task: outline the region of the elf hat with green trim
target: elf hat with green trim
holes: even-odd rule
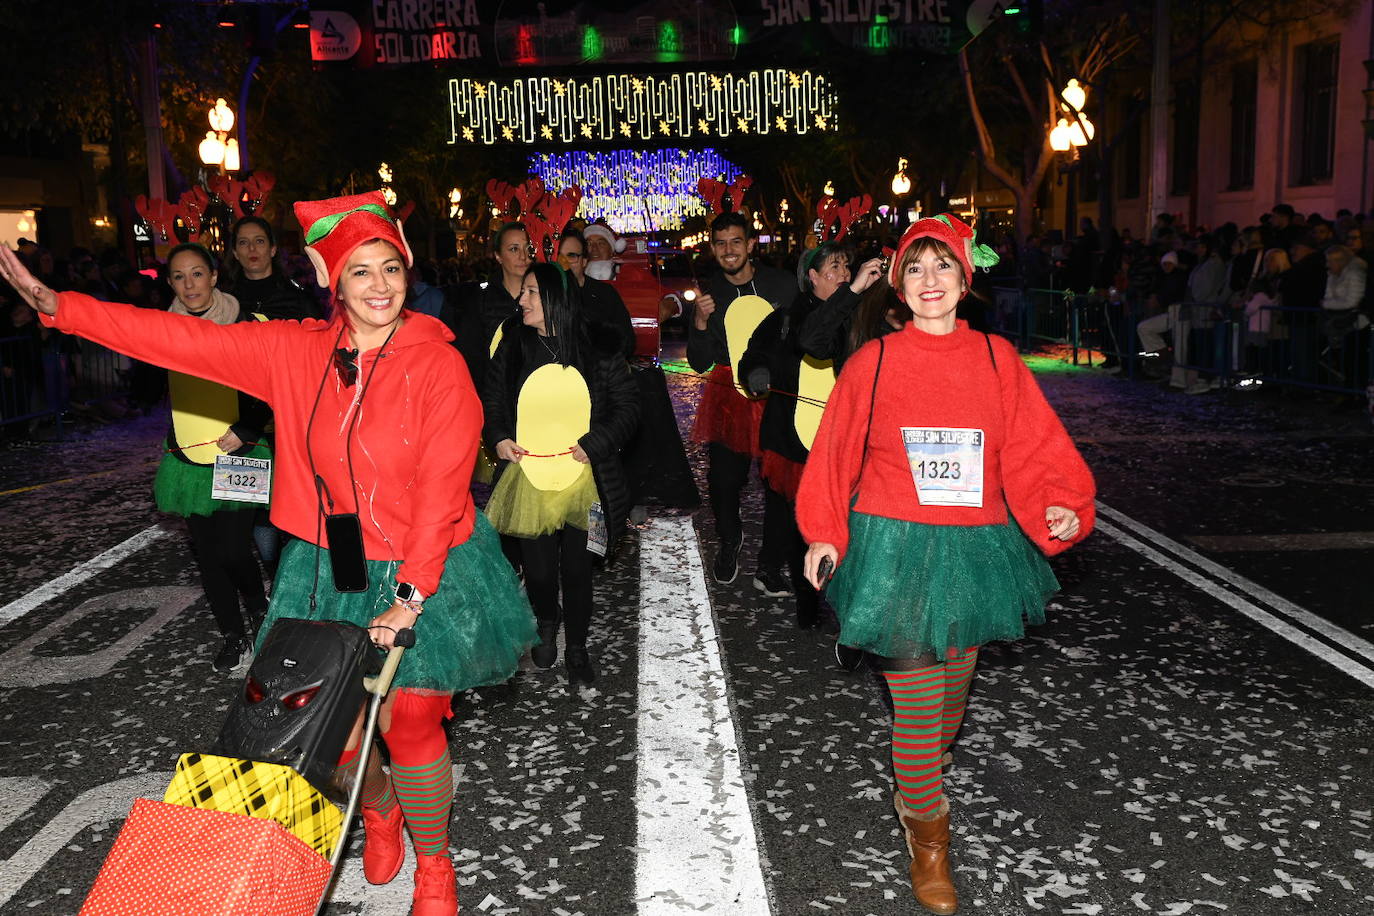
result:
[[[965,283],[971,282],[975,266],[987,268],[996,265],[1000,259],[989,246],[974,243],[974,230],[954,215],[946,213],[916,221],[904,233],[892,258],[889,273],[889,282],[900,300],[905,302],[899,275],[899,270],[904,254],[917,240],[928,237],[939,239],[951,248],[963,267]]]
[[[413,255],[400,224],[394,217],[381,192],[374,192],[315,201],[299,201],[293,207],[305,235],[305,252],[315,267],[318,281],[322,288],[333,290],[349,256],[361,245],[378,239],[389,242],[400,251],[407,267],[413,265]]]

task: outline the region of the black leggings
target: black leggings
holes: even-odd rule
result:
[[[786,496],[765,485],[764,543],[760,555],[760,567],[788,569],[796,598],[797,614],[801,620],[812,621],[817,616],[819,608],[819,594],[804,577],[804,559],[807,547],[798,528],[795,517],[795,506]]]
[[[252,553],[254,513],[251,509],[218,511],[209,516],[194,515],[186,517],[205,594],[220,631],[225,636],[245,637],[248,633],[238,600],[241,594],[244,608],[258,620],[266,613],[267,603],[259,566]]]
[[[721,444],[709,443],[708,487],[718,538],[721,544],[739,544],[742,539],[742,525],[740,511],[741,494],[748,480],[753,459],[748,455],[735,452]],[[789,564],[793,534],[796,528],[792,507],[784,497],[774,494],[765,486],[765,508],[762,540],[758,555],[758,567],[765,569],[781,569]]]
[[[742,526],[740,514],[741,494],[748,480],[752,460],[749,455],[736,452],[719,443],[713,442],[708,444],[709,467],[707,476],[709,495],[719,541],[723,544],[738,544],[742,539]]]
[[[592,558],[587,548],[587,531],[570,526],[565,526],[557,532],[531,539],[520,539],[527,593],[537,618],[542,625],[556,624],[559,618],[559,592],[561,583],[562,597],[562,616],[567,645],[579,646],[586,644],[592,613]]]

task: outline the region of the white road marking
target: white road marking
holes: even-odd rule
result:
[[[1280,596],[1258,584],[1178,543],[1149,527],[1099,502],[1097,511],[1150,542],[1235,588],[1280,614],[1335,643],[1353,654],[1359,655],[1374,666],[1374,644],[1348,631]]]
[[[201,595],[200,589],[183,586],[156,586],[120,590],[88,599],[75,608],[62,614],[22,642],[0,655],[0,687],[31,687],[92,679],[104,676],[118,663],[145,644],[160,629],[192,605]],[[42,654],[42,650],[54,636],[68,630],[94,613],[108,619],[127,616],[143,619],[120,638],[96,651],[79,655],[60,655]]]
[[[58,596],[102,571],[111,568],[129,556],[156,541],[169,535],[170,531],[154,524],[119,544],[80,564],[68,572],[0,608],[0,626],[13,622],[49,600]]]
[[[1239,535],[1198,535],[1187,538],[1190,542],[1202,548],[1219,552],[1279,552],[1345,550],[1363,550],[1374,547],[1374,532],[1366,531],[1329,532],[1297,534]]]
[[[728,913],[732,916],[768,916],[771,911],[757,839],[743,779],[734,721],[696,538],[690,517],[653,519],[641,534],[640,632],[636,800],[638,816],[635,896],[639,916],[696,911]]]
[[[1104,533],[1249,618],[1369,687],[1374,688],[1374,668],[1367,667],[1277,616],[1268,612],[1198,572],[1185,566],[1132,536],[1104,519],[1100,515],[1096,527]],[[1359,641],[1356,636],[1345,634],[1350,639]]]
[[[161,800],[172,774],[168,772],[151,772],[123,778],[91,789],[74,799],[11,857],[0,863],[0,907],[4,905],[86,826],[99,822],[121,820],[127,817],[134,799],[140,797]]]

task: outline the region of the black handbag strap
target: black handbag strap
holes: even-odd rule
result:
[[[863,453],[859,477],[861,478],[866,465],[869,448],[869,440],[876,401],[876,393],[885,351],[885,339],[879,336],[878,341],[880,346],[878,359],[875,371],[870,399],[870,406],[866,431],[864,441]]]

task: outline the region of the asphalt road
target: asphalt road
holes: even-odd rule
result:
[[[1374,654],[1369,572],[1374,555],[1368,420],[1317,402],[1229,394],[1192,397],[1036,359],[1038,376],[1098,475],[1104,527],[1053,565],[1063,585],[1044,625],[1020,643],[985,649],[949,782],[962,913],[1365,915],[1374,911]],[[657,512],[598,581],[599,618],[592,634],[601,674],[595,688],[570,692],[559,669],[523,671],[511,685],[461,695],[450,733],[459,783],[452,833],[464,912],[613,916],[674,912],[912,914],[905,853],[891,806],[887,705],[875,676],[838,671],[827,636],[795,630],[788,601],[763,599],[750,583],[762,504],[751,488],[744,572],[730,587],[706,581],[714,543],[709,511],[692,518]],[[240,681],[212,671],[215,642],[179,521],[158,517],[148,492],[163,421],[154,417],[0,451],[0,602],[0,915],[76,913],[135,796],[160,797],[178,754],[207,747]],[[372,889],[348,861],[330,914],[405,914],[410,881]],[[669,378],[686,429],[699,382],[677,374]]]

